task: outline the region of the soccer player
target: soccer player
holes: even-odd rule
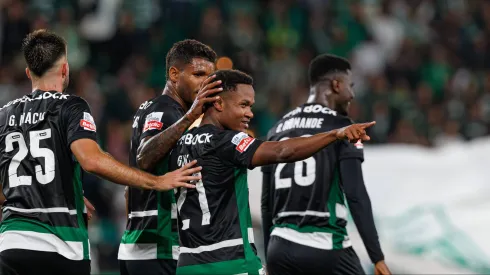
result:
[[[192,160],[197,160],[202,169],[202,180],[196,181],[196,191],[182,187],[177,194],[180,247],[177,274],[182,275],[212,274],[216,275],[247,274],[263,274],[262,264],[256,254],[248,198],[247,168],[275,163],[296,161],[307,158],[334,141],[347,138],[350,140],[369,139],[364,129],[375,123],[357,124],[338,130],[334,130],[309,137],[295,138],[283,141],[263,142],[253,138],[245,133],[253,116],[251,108],[254,103],[254,91],[251,77],[241,72],[233,70],[216,71],[216,79],[222,81],[223,92],[219,94],[220,98],[206,109],[200,126],[192,129],[182,136],[171,153],[169,162],[170,170],[177,169]],[[321,121],[314,124],[321,127]]]
[[[101,150],[96,142],[96,126],[88,105],[82,98],[62,93],[68,84],[69,74],[66,42],[59,36],[46,30],[38,30],[28,35],[23,42],[23,53],[27,64],[26,73],[32,82],[32,93],[10,102],[0,109],[0,181],[5,199],[3,206],[3,219],[0,225],[0,274],[90,274],[90,255],[87,228],[87,218],[84,203],[82,184],[82,169],[116,183],[147,189],[170,190],[177,186],[194,187],[185,182],[192,178],[199,178],[190,175],[201,169],[199,167],[159,177],[123,165]]]
[[[361,165],[363,161],[363,143],[359,140],[355,145],[344,140],[336,142],[310,157],[300,161],[263,166],[262,216],[267,256],[267,268],[270,275],[364,274],[360,261],[353,249],[346,230],[347,218],[347,210],[344,194],[347,199],[352,215],[372,261],[375,265],[376,274],[389,274],[378,239],[369,198],[363,181]],[[307,102],[286,114],[269,132],[267,140],[272,141],[287,140],[312,135],[353,124],[347,116],[348,107],[354,96],[349,62],[342,58],[330,55],[320,55],[311,62],[309,70],[310,87],[310,96]]]
[[[141,105],[134,118],[130,157],[130,165],[158,174],[165,174],[167,170],[167,163],[166,156],[186,129],[202,114],[204,104],[213,102],[217,97],[210,96],[220,91],[219,82],[210,83],[213,78],[208,76],[215,71],[216,53],[208,46],[194,40],[184,40],[174,44],[166,56],[167,76],[167,83],[161,95]],[[147,274],[171,275],[175,274],[178,252],[178,241],[175,200],[173,192],[158,192],[133,188],[129,188],[127,196],[128,220],[125,232],[122,238],[119,250],[120,270],[122,275]]]

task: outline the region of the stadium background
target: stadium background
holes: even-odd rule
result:
[[[83,97],[89,102],[97,123],[100,144],[118,160],[127,163],[132,115],[142,102],[160,93],[165,84],[165,54],[174,42],[187,38],[195,38],[213,47],[220,57],[219,67],[231,67],[250,73],[255,78],[256,100],[252,129],[255,136],[263,137],[281,114],[304,101],[308,95],[307,74],[308,63],[316,54],[328,52],[349,58],[354,68],[356,99],[351,108],[351,117],[357,121],[377,120],[377,124],[370,133],[373,140],[366,147],[365,175],[387,260],[394,272],[431,273],[490,273],[490,240],[488,233],[490,223],[489,188],[486,181],[489,159],[486,154],[490,149],[487,139],[490,127],[490,1],[480,0],[268,0],[225,0],[219,1],[187,0],[1,0],[0,5],[0,105],[30,92],[30,84],[25,76],[23,60],[19,52],[22,38],[33,29],[49,28],[64,36],[68,42],[71,73],[69,92]],[[85,179],[85,195],[97,206],[97,217],[90,225],[94,273],[116,271],[118,245],[125,221],[123,192],[121,187],[88,175]],[[254,169],[250,181],[255,221],[259,218],[257,198],[260,194],[260,176]],[[358,239],[355,246],[367,267],[364,249]]]

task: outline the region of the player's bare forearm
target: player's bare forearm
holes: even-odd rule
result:
[[[144,189],[153,189],[156,184],[157,177],[141,170],[129,167],[115,160],[112,156],[107,153],[102,153],[98,158],[98,164],[93,172],[93,173],[98,175],[110,181],[123,185]]]
[[[138,149],[137,161],[138,167],[146,171],[149,171],[154,168],[157,163],[166,156],[175,145],[186,129],[190,127],[195,120],[190,119],[186,114],[185,116],[162,132],[152,137],[150,137],[142,141]]]
[[[133,187],[147,189],[153,189],[157,184],[157,177],[137,169],[129,167],[119,162],[107,153],[103,152],[95,141],[90,139],[80,139],[73,142],[70,147],[72,152],[84,170],[90,173],[94,174],[112,182]]]
[[[281,141],[270,141],[262,143],[254,154],[252,161],[252,166],[261,166],[269,164],[294,162],[305,159],[313,155],[331,143],[337,140],[337,130],[333,130],[331,131],[307,137],[299,137]]]

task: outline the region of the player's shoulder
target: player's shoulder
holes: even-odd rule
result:
[[[137,114],[140,115],[151,115],[157,117],[160,121],[162,117],[170,115],[174,116],[177,115],[183,115],[184,111],[181,105],[176,101],[170,97],[166,95],[159,95],[159,96],[144,102],[140,105]]]

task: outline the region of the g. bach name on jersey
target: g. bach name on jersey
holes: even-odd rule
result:
[[[287,114],[283,118],[284,121],[278,125],[276,129],[276,133],[278,133],[295,128],[306,128],[315,129],[313,128],[321,129],[324,119],[325,118],[307,117],[296,116],[298,117],[291,117],[297,115],[302,113],[307,114],[315,114],[319,113],[324,114],[328,114],[336,116],[338,114],[327,107],[320,105],[310,105],[302,107],[298,107]],[[292,118],[287,119],[288,117]]]
[[[16,117],[15,115],[11,115],[9,118],[9,126],[20,126],[24,124],[36,124],[41,121],[45,120],[45,113],[47,112],[35,112],[33,113],[29,111],[29,112],[21,114],[20,118]]]

